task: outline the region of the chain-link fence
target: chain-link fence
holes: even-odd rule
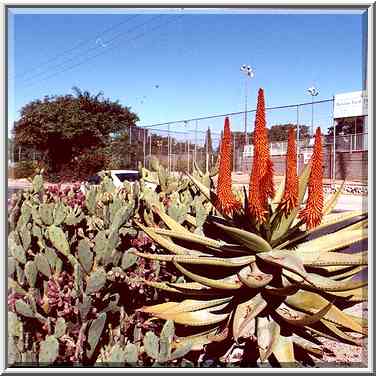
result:
[[[256,109],[248,110],[245,117],[245,111],[162,123],[133,127],[129,131],[127,145],[121,149],[120,158],[123,168],[137,169],[139,162],[149,168],[152,156],[158,158],[161,163],[171,171],[192,171],[195,164],[204,171],[210,170],[217,160],[225,116],[229,118],[231,126],[233,146],[233,173],[244,174],[249,173],[252,163],[253,156],[252,135],[254,127]],[[324,144],[325,166],[324,176],[331,179],[345,177],[349,179],[364,180],[367,164],[368,136],[362,126],[355,128],[356,134],[341,134],[337,128],[335,141],[333,134],[333,99],[292,105],[266,108],[266,120],[269,131],[270,150],[275,168],[276,174],[283,175],[285,167],[285,156],[287,149],[287,129],[292,126],[296,127],[297,133],[298,155],[298,167],[300,172],[304,165],[309,159],[312,153],[314,131],[319,126],[324,136]],[[34,151],[14,147],[9,149],[10,154],[9,161],[18,161],[39,159],[40,155]],[[118,168],[114,162],[110,168]]]
[[[266,120],[269,131],[270,149],[274,164],[276,173],[280,175],[284,175],[285,163],[285,156],[287,149],[287,130],[292,124],[297,129],[299,173],[311,156],[314,139],[313,134],[318,126],[324,135],[324,147],[325,165],[324,176],[328,178],[364,180],[366,176],[364,172],[367,167],[367,133],[341,135],[337,129],[335,141],[333,134],[333,99],[322,101],[278,107],[271,107],[266,109]],[[151,156],[155,156],[169,169],[175,171],[191,171],[195,162],[204,171],[210,168],[215,162],[218,155],[221,136],[225,116],[229,117],[231,126],[233,142],[233,172],[247,174],[251,168],[253,156],[252,136],[256,110],[246,112],[240,112],[165,123],[154,124],[143,127],[145,135],[145,144],[144,163],[148,166]],[[360,133],[364,129],[359,128]]]

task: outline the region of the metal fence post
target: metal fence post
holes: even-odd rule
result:
[[[209,143],[208,137],[208,133],[209,133],[207,130],[206,139],[206,171],[208,174],[209,168],[209,146],[208,141]]]
[[[149,162],[148,166],[150,170],[151,157],[152,151],[152,135],[150,132],[149,141]]]
[[[188,173],[190,173],[190,141],[188,138],[187,145],[187,157],[188,159],[187,158],[188,166]]]
[[[146,129],[144,129],[143,136],[143,166],[145,169],[146,165]]]
[[[197,165],[197,132],[198,124],[198,120],[196,120],[195,125],[195,136],[194,140],[195,138],[194,153],[194,161]]]
[[[297,170],[299,174],[300,158],[300,136],[299,113],[299,106],[296,107],[297,125]]]
[[[168,171],[171,172],[171,148],[170,131],[170,124],[168,124]]]
[[[333,120],[333,130],[334,134],[333,143],[333,183],[335,186],[336,172],[336,121],[334,118],[334,96],[333,99]]]
[[[233,131],[233,171],[236,172],[236,145],[235,138],[235,134]]]

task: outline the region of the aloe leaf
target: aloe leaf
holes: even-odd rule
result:
[[[172,218],[167,214],[163,212],[160,208],[154,205],[153,204],[152,209],[153,211],[158,214],[158,215],[163,221],[170,229],[179,233],[186,234],[192,234],[186,228]]]
[[[165,261],[170,262],[174,261],[178,263],[189,264],[207,265],[227,267],[237,267],[241,266],[246,265],[255,260],[255,256],[247,256],[235,258],[230,258],[204,257],[191,256],[177,255],[159,255],[144,253],[133,251],[134,254],[141,257],[153,260]]]
[[[216,326],[215,328],[189,336],[185,337],[177,337],[174,342],[172,346],[177,349],[184,346],[187,342],[193,344],[191,350],[197,351],[202,350],[204,346],[213,342],[219,342],[223,340],[227,337],[228,333],[228,329],[221,331],[219,326]]]
[[[194,217],[188,213],[186,216],[185,221],[189,223],[191,225],[195,227],[197,227],[197,222],[195,218],[196,217]]]
[[[315,311],[322,309],[329,304],[329,301],[324,298],[316,293],[300,290],[296,294],[286,297],[285,303],[290,306],[297,310],[309,313],[315,313]],[[324,318],[328,321],[352,330],[359,333],[364,334],[365,331],[363,327],[353,320],[343,312],[335,306],[332,306],[327,313]]]
[[[349,221],[361,216],[365,216],[363,211],[351,211],[353,212],[334,214],[329,215],[323,218],[321,224],[313,229],[309,230],[306,229],[306,225],[302,225],[300,228],[303,232],[296,236],[292,236],[287,240],[275,247],[277,249],[289,248],[289,246],[309,236],[314,236],[322,233],[326,228],[330,233],[330,228],[334,225],[339,225],[343,224],[344,228],[336,231],[336,232],[350,230],[363,229],[367,228],[364,226],[368,223],[367,219],[357,221],[357,222],[351,225],[347,225]]]
[[[160,245],[162,247],[166,249],[172,253],[179,255],[203,255],[203,253],[198,251],[190,250],[188,249],[173,243],[162,236],[159,235],[151,228],[146,227],[141,224],[142,223],[136,222],[139,227],[154,241]]]
[[[160,235],[164,235],[169,237],[178,239],[202,245],[204,246],[217,248],[219,249],[225,245],[227,244],[220,241],[219,241],[203,236],[195,234],[190,232],[184,233],[176,231],[161,229],[157,228],[156,227],[155,232]]]
[[[183,345],[179,346],[171,355],[169,360],[173,360],[181,358],[188,354],[191,350],[193,346],[193,343],[190,341],[185,341]]]
[[[368,232],[363,229],[356,230],[345,230],[325,235],[321,237],[300,244],[296,247],[295,251],[299,253],[308,252],[318,250],[321,252],[329,252],[344,248],[368,238]]]
[[[293,335],[291,339],[293,343],[297,346],[310,353],[320,358],[323,356],[323,349],[319,346],[318,346],[307,340],[299,336],[295,335]]]
[[[280,325],[273,320],[266,317],[257,317],[257,339],[259,350],[260,356],[260,360],[263,362],[267,360],[274,350],[279,338],[280,334]]]
[[[209,201],[212,199],[210,198],[212,198],[210,189],[203,184],[198,180],[188,173],[187,174],[187,175],[194,184]]]
[[[156,288],[161,289],[166,291],[180,294],[196,296],[203,297],[210,297],[219,295],[219,291],[195,282],[191,283],[175,283],[177,284],[169,283],[159,282],[144,280],[143,282],[147,285]]]
[[[330,197],[326,202],[324,202],[323,214],[324,216],[330,213],[335,207],[337,203],[338,199],[342,193],[345,182],[346,181],[343,181],[338,191],[333,193]]]
[[[207,309],[203,310],[200,310],[192,312],[186,312],[174,314],[173,312],[172,314],[165,312],[156,314],[157,317],[167,320],[172,320],[176,323],[184,325],[195,326],[205,326],[214,324],[220,322],[224,320],[228,317],[229,313],[217,314],[211,313],[211,309]]]
[[[283,304],[275,310],[280,316],[285,321],[292,325],[299,326],[305,326],[314,324],[322,319],[332,307],[332,303],[329,304],[315,313],[308,315],[302,313],[297,311],[295,311]]]
[[[201,300],[197,300],[187,299],[179,303],[173,304],[169,304],[174,302],[163,303],[155,306],[147,307],[142,308],[142,311],[146,313],[157,314],[175,314],[187,312],[192,312],[213,307],[216,307],[228,302],[233,298],[231,296],[226,298],[218,299],[206,301]]]
[[[326,326],[329,329],[337,336],[344,340],[354,344],[358,346],[362,344],[361,343],[360,339],[352,336],[346,333],[339,328],[338,327],[338,326],[333,323],[326,320],[321,320],[322,324]]]
[[[268,295],[279,296],[284,296],[293,295],[298,291],[299,291],[301,287],[301,283],[294,283],[296,284],[291,284],[287,286],[281,287],[265,286],[265,291]]]
[[[271,202],[271,206],[274,213],[279,204],[282,199],[284,193],[285,187],[286,176],[283,176],[283,177],[277,188],[275,192],[275,194]]]
[[[332,275],[331,278],[335,280],[341,280],[344,278],[353,276],[359,273],[366,268],[364,267],[366,266],[358,266],[356,267],[352,267],[351,269],[341,273],[337,273]]]
[[[272,265],[281,267],[290,271],[300,276],[305,279],[307,274],[305,269],[303,263],[300,258],[295,256],[292,252],[281,250],[274,250],[267,253],[263,253],[257,254],[257,257],[263,260],[263,261]]]
[[[217,280],[212,279],[198,275],[189,271],[174,261],[173,262],[177,269],[186,276],[196,282],[198,282],[209,287],[226,290],[236,290],[242,287],[242,283],[238,279],[236,275],[231,278],[228,278]]]
[[[240,242],[245,246],[251,250],[255,252],[267,252],[272,250],[270,244],[261,237],[253,233],[233,227],[227,226],[214,222],[215,225],[226,232],[230,236]]]
[[[308,163],[303,170],[300,177],[299,182],[299,190],[298,206],[292,210],[290,214],[287,218],[282,216],[278,225],[275,229],[272,234],[271,241],[274,242],[283,237],[289,229],[294,220],[298,214],[301,205],[303,201],[307,186],[309,178],[311,168],[310,167],[310,163]]]
[[[179,305],[179,303],[175,302],[165,302],[167,303],[163,303],[152,306],[143,307],[139,310],[146,313],[154,314],[157,314],[165,312],[170,310]]]
[[[250,266],[247,266],[240,270],[238,274],[239,279],[247,286],[252,289],[260,288],[270,283],[273,278],[273,274],[267,274],[262,272],[257,268],[257,264],[253,261]]]
[[[350,302],[363,302],[367,301],[368,295],[368,289],[364,287],[360,287],[362,288],[357,288],[352,290],[344,291],[333,291],[327,293],[335,298],[336,296],[345,298]]]
[[[305,266],[329,266],[327,267],[336,266],[343,266],[341,267],[355,266],[368,265],[368,252],[361,252],[353,254],[334,252],[322,252],[318,251],[306,252],[301,252],[298,251],[294,252],[290,252],[294,255],[300,258]]]
[[[333,291],[346,291],[356,289],[367,285],[368,281],[366,280],[347,280],[337,281],[330,278],[324,277],[314,273],[308,273],[307,278],[306,276],[306,281],[312,285],[317,289],[330,292]]]
[[[250,331],[250,326],[255,325],[254,321],[255,317],[259,315],[267,306],[267,302],[263,298],[260,293],[245,302],[237,305],[234,316],[233,325],[233,335],[236,342],[239,338],[247,335]],[[255,328],[253,328],[254,333]]]
[[[280,335],[273,348],[273,353],[276,358],[282,367],[292,367],[296,365],[295,360],[293,342],[291,337],[287,337]]]

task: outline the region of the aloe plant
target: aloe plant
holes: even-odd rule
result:
[[[255,154],[250,179],[249,191],[233,191],[231,181],[231,135],[227,118],[221,144],[219,173],[217,190],[213,189],[213,181],[205,185],[200,177],[187,175],[197,190],[197,195],[205,197],[210,206],[200,233],[196,231],[198,219],[192,205],[187,210],[184,221],[154,206],[154,214],[161,222],[156,221],[150,226],[144,221],[135,219],[137,226],[158,245],[159,253],[132,251],[137,257],[169,263],[189,281],[176,283],[145,280],[145,284],[172,294],[168,302],[143,307],[142,312],[163,320],[171,320],[177,325],[190,326],[195,332],[191,335],[181,337],[173,344],[177,348],[193,342],[192,349],[197,350],[213,342],[247,343],[247,351],[255,351],[260,362],[277,360],[281,365],[295,365],[298,349],[317,358],[322,357],[323,349],[318,340],[321,336],[345,343],[360,345],[360,337],[367,335],[367,321],[361,317],[348,314],[343,309],[367,300],[367,280],[362,272],[367,268],[367,214],[360,211],[333,213],[340,191],[325,200],[323,194],[321,132],[317,129],[313,155],[298,179],[296,168],[296,147],[294,131],[290,132],[285,177],[278,188],[274,188],[273,167],[269,153],[265,121],[263,91],[259,90],[254,141]],[[349,247],[360,246],[356,253],[347,252]],[[193,220],[185,220],[189,215]]]

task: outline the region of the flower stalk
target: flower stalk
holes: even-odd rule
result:
[[[258,94],[254,136],[253,138],[254,154],[249,187],[249,212],[251,216],[255,218],[257,222],[262,223],[266,222],[267,204],[268,198],[272,198],[274,196],[275,192],[273,180],[273,164],[271,160],[269,147],[268,136],[265,117],[265,107],[264,92],[262,88],[260,88]]]
[[[320,128],[317,128],[315,138],[313,154],[311,158],[311,170],[308,183],[308,197],[306,207],[300,211],[299,216],[302,221],[306,224],[308,229],[312,229],[318,226],[321,222],[323,215],[324,196],[323,193],[323,154],[321,134]]]
[[[298,187],[297,164],[297,156],[296,135],[295,130],[290,127],[288,137],[288,144],[286,160],[286,178],[284,195],[281,201],[280,205],[280,209],[283,214],[287,217],[291,212],[298,204]]]
[[[218,180],[217,189],[217,205],[218,210],[225,214],[231,214],[241,208],[241,203],[237,199],[232,191],[232,179],[231,175],[232,171],[231,167],[232,161],[232,147],[230,125],[229,119],[227,116],[225,119],[223,135],[222,137],[220,151],[220,159]]]

